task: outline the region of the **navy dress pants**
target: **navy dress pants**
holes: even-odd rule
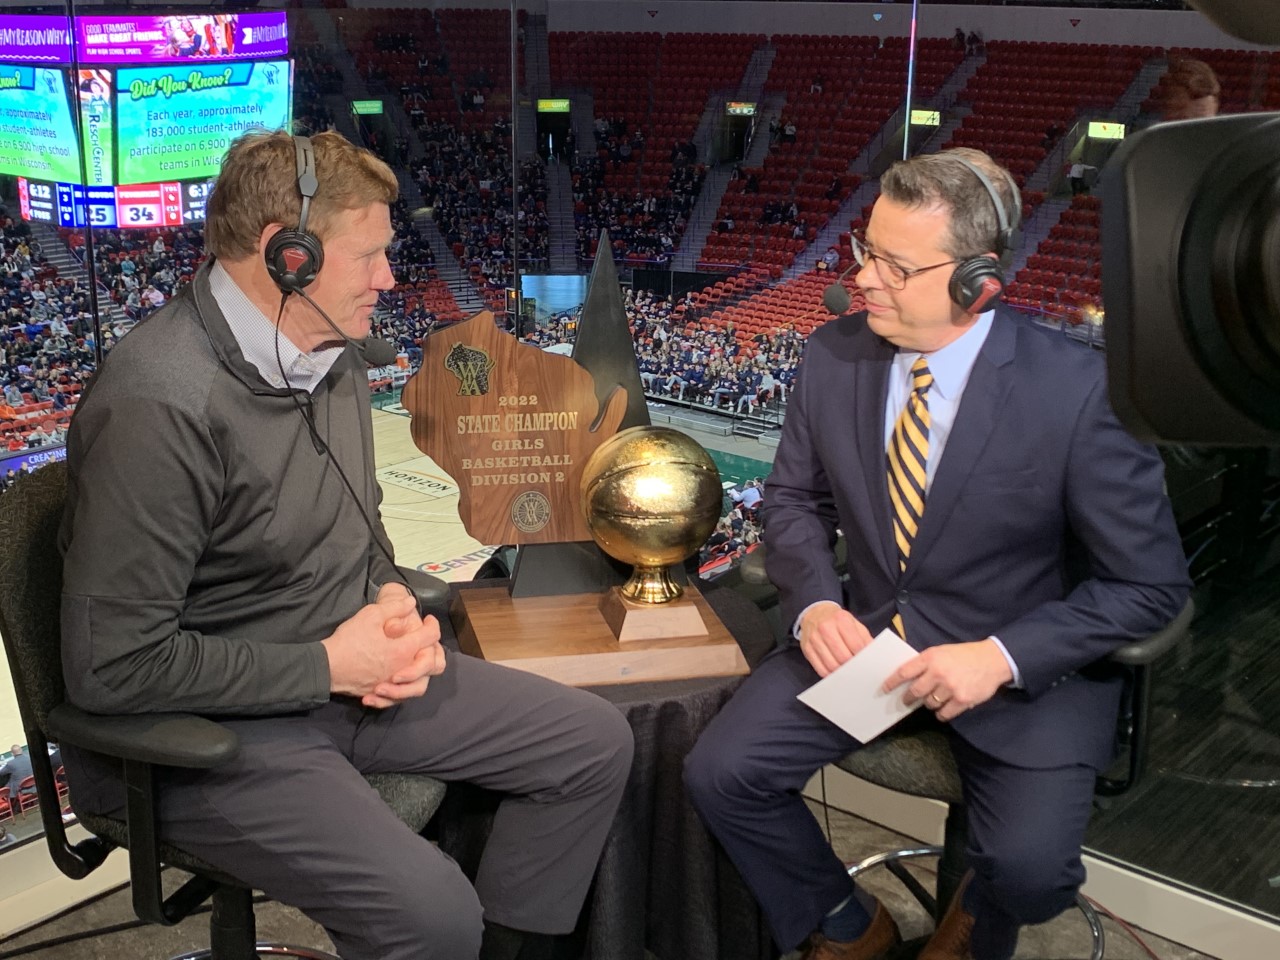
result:
[[[824,916],[851,894],[854,886],[800,793],[816,770],[857,750],[861,744],[795,698],[818,678],[797,647],[788,647],[766,657],[705,731],[686,761],[685,778],[692,801],[759,901],[780,949],[791,950],[818,928]],[[965,904],[977,917],[971,946],[976,960],[1007,960],[1013,955],[1020,925],[1045,922],[1070,906],[1085,875],[1079,852],[1091,810],[1095,770],[1083,765],[1045,769],[1016,768],[983,754],[953,735],[950,739],[960,768],[969,819],[968,862],[975,872]]]

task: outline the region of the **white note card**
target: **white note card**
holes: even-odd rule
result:
[[[906,686],[900,687],[889,693],[882,692],[881,685],[898,668],[919,653],[890,629],[885,629],[857,654],[830,674],[799,694],[798,699],[843,729],[861,743],[867,743],[901,719],[920,707],[920,702],[908,705],[903,702]]]

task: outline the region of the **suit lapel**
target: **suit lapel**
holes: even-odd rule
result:
[[[885,570],[896,576],[897,556],[892,534],[890,505],[887,482],[887,467],[884,432],[884,421],[889,369],[897,350],[876,336],[870,354],[858,362],[855,401],[856,439],[860,471],[867,489],[867,502],[870,512],[868,527],[874,530],[874,536],[867,536],[868,541],[879,540],[882,550],[881,557]]]
[[[995,426],[1013,383],[1013,358],[1017,332],[1015,323],[997,312],[991,330],[975,362],[927,498],[919,531],[913,543],[904,579],[909,579],[917,565],[924,559],[943,528],[965,483],[977,464]]]

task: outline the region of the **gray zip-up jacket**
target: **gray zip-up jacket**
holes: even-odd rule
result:
[[[367,602],[368,588],[393,576],[328,457],[321,452],[289,392],[269,386],[244,358],[209,289],[207,263],[186,289],[118,342],[77,408],[68,438],[69,490],[60,539],[65,558],[62,606],[62,657],[70,701],[84,709],[105,714],[180,710],[205,714],[262,715],[314,707],[329,697],[328,662],[320,641]],[[328,443],[385,542],[377,511],[380,494],[373,472],[372,429],[366,367],[349,347],[310,397],[319,436]]]

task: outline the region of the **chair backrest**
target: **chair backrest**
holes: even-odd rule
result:
[[[67,488],[66,463],[57,462],[21,477],[0,496],[0,629],[9,663],[19,710],[29,748],[46,842],[56,866],[74,880],[84,877],[103,861],[113,845],[92,836],[72,845],[67,836],[50,756],[46,749],[49,712],[66,701],[60,649],[60,615],[62,584],[62,559],[57,545]]]
[[[48,713],[66,699],[60,651],[60,612],[63,562],[56,545],[66,496],[67,474],[65,463],[53,463],[19,479],[0,496],[0,630],[7,653],[20,711],[35,764],[44,752]]]

